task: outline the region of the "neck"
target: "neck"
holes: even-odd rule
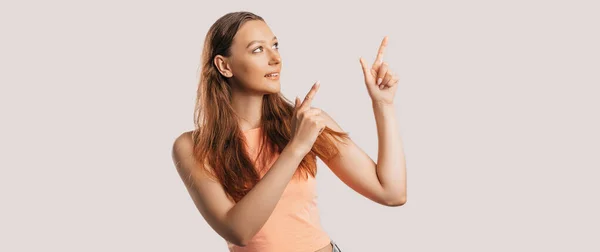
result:
[[[248,92],[241,92],[238,90],[232,90],[232,99],[231,103],[234,110],[238,117],[238,122],[242,131],[252,129],[260,127],[260,123],[262,114],[263,94],[252,93]]]

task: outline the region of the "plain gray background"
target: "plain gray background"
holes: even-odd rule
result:
[[[194,206],[171,161],[171,145],[180,133],[193,129],[193,110],[203,38],[211,24],[227,12],[247,10],[264,17],[279,40],[283,64],[281,79],[282,91],[289,99],[304,95],[317,79],[323,83],[313,104],[327,111],[373,159],[377,156],[376,127],[358,58],[363,55],[371,65],[383,36],[389,35],[389,45],[384,59],[401,78],[395,104],[407,160],[408,202],[400,208],[389,208],[372,202],[347,187],[319,160],[318,189],[322,225],[344,252],[379,251],[599,251],[598,178],[600,145],[599,122],[600,19],[597,1],[387,1],[335,2],[233,1],[202,3],[198,1],[3,1],[0,7],[1,44],[0,51],[1,170],[0,179],[0,251],[226,251],[225,241],[209,227]]]

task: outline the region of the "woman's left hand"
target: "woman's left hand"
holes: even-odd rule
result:
[[[368,92],[371,98],[373,103],[378,103],[393,104],[393,101],[399,79],[399,77],[389,69],[388,63],[383,62],[383,57],[388,38],[386,35],[381,44],[375,61],[372,67],[370,68],[361,56],[360,61],[363,71],[365,84],[366,84]]]

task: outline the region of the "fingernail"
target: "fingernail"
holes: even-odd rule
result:
[[[378,78],[377,83],[377,85],[381,84],[382,80],[382,78]]]

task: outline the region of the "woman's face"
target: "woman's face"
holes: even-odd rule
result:
[[[244,23],[240,28],[234,37],[231,47],[231,55],[225,59],[226,65],[223,69],[228,68],[230,76],[229,83],[235,87],[248,92],[256,92],[264,94],[277,93],[280,91],[280,86],[279,75],[282,65],[280,55],[278,51],[278,42],[274,35],[268,26],[264,21],[256,20],[252,20]],[[274,75],[269,75],[273,73],[277,73]]]

